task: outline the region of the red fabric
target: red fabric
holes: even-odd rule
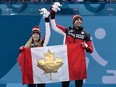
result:
[[[66,31],[65,27],[57,24],[55,25],[64,32],[66,32]]]
[[[77,44],[68,44],[67,46],[68,65],[67,67],[69,68],[69,79],[72,80],[78,80],[85,79],[86,77],[86,67],[85,54],[84,50],[81,45],[80,43],[75,43]],[[34,83],[33,78],[32,63],[31,53],[30,48],[24,48],[20,54],[18,58],[18,62],[22,73],[22,83],[25,84],[32,84]]]
[[[19,55],[17,60],[21,70],[22,74],[22,84],[26,84],[30,83],[31,85],[33,82],[33,76],[32,63],[31,55],[30,51],[31,53],[30,48],[25,48],[27,49],[24,48]]]
[[[92,41],[89,41],[85,43],[89,44],[88,45],[89,50],[90,48],[90,53],[94,52],[93,51]]]
[[[80,44],[76,43],[78,44],[73,44],[67,45],[68,53],[68,60],[69,70],[69,74],[70,80],[81,80],[86,78],[87,77],[86,74],[86,67],[85,54],[84,50],[81,45],[82,44]]]

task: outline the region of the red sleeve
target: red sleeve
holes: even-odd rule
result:
[[[63,26],[56,24],[56,26],[64,32],[66,32],[66,28]]]
[[[51,26],[53,30],[60,34],[65,35],[66,29],[66,28],[62,26],[57,24],[55,19],[51,19]]]
[[[87,52],[92,53],[93,51],[92,41],[87,41],[86,43],[88,44],[88,48],[86,50]]]

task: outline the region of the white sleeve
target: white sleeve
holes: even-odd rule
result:
[[[49,22],[45,22],[45,39],[43,45],[44,46],[46,46],[48,44],[50,37],[51,33],[50,29],[50,25]]]
[[[59,29],[56,25],[55,19],[51,19],[50,22],[51,20],[51,26],[53,30],[62,35],[66,35],[65,32],[63,32],[60,28]]]

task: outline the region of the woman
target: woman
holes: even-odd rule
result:
[[[26,42],[25,46],[21,46],[20,48],[20,52],[24,47],[31,48],[35,47],[46,46],[47,45],[50,37],[50,31],[49,18],[48,17],[50,13],[45,9],[41,9],[40,15],[41,13],[45,19],[45,27],[46,31],[45,29],[46,33],[47,34],[45,34],[43,39],[41,39],[41,32],[39,26],[34,26],[36,27],[32,28],[31,36],[27,43]],[[28,87],[36,87],[36,84],[28,84]],[[45,87],[45,84],[37,84],[37,87]]]

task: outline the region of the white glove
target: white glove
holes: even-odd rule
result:
[[[88,43],[87,45],[84,41],[84,43],[82,43],[82,47],[86,49],[87,47],[88,49]]]
[[[39,9],[41,15],[43,15],[43,18],[48,18],[50,14],[49,10],[48,12],[47,9],[43,8],[41,9]]]
[[[60,11],[60,7],[63,6],[58,2],[54,2],[54,4],[53,4],[51,9],[55,12]]]

